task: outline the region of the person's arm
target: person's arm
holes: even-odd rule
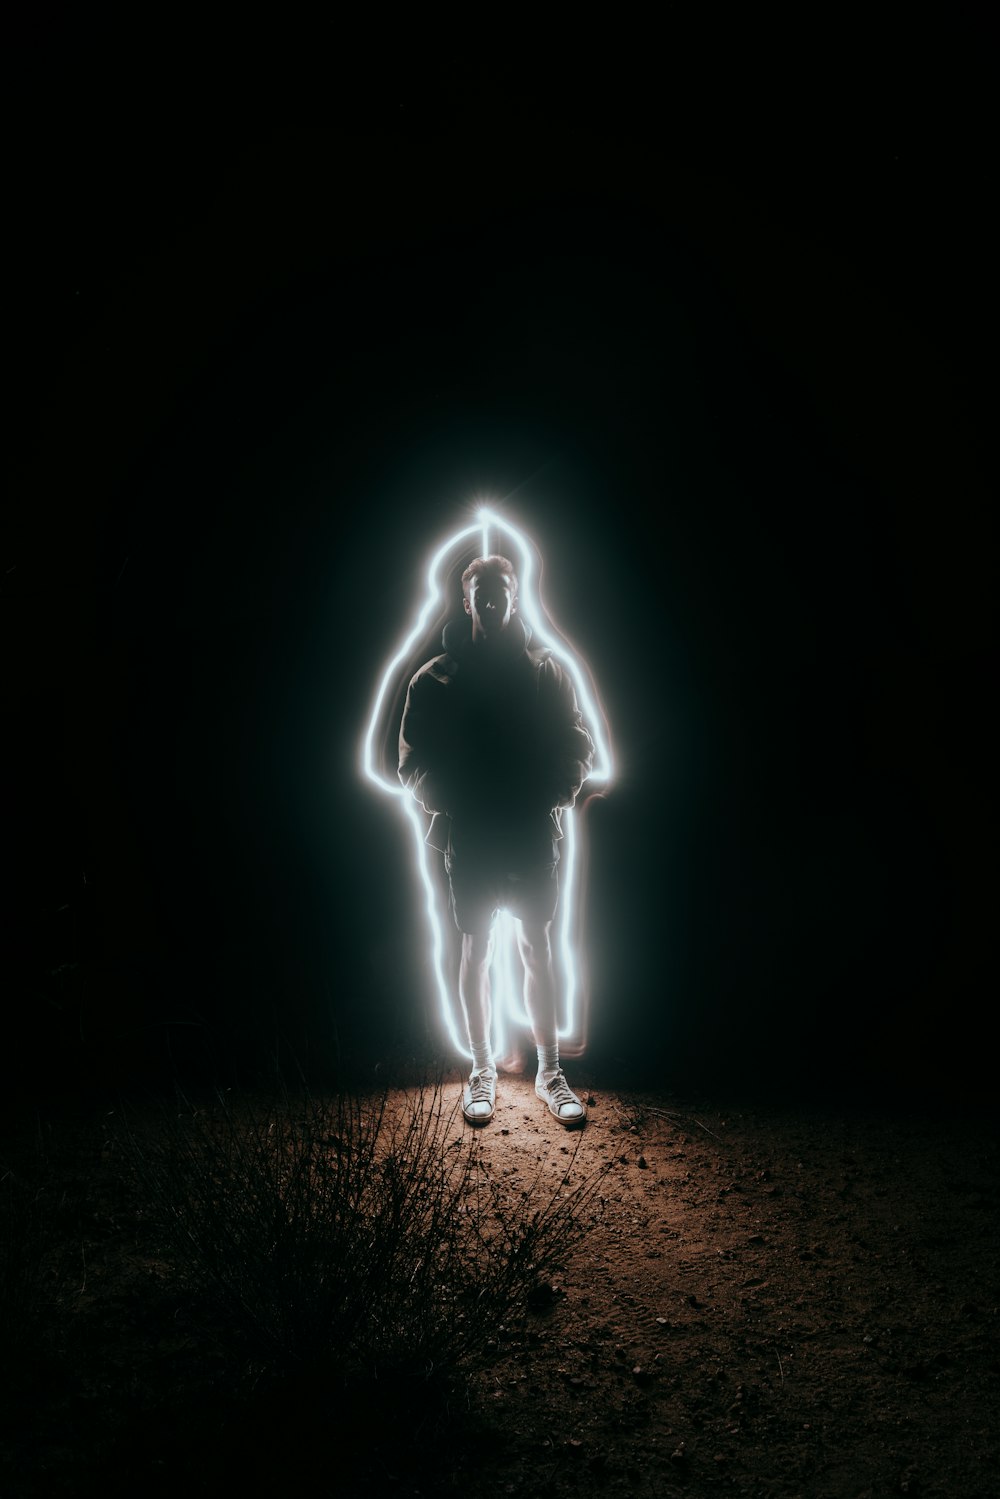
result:
[[[445,780],[439,747],[440,727],[436,721],[432,694],[435,684],[418,672],[409,683],[399,736],[399,752],[398,775],[403,786],[408,789],[428,813],[448,812]]]
[[[595,753],[595,745],[580,712],[572,679],[557,663],[549,663],[553,678],[554,732],[552,738],[552,758],[551,763],[552,787],[555,796],[554,807],[572,807],[593,766]]]

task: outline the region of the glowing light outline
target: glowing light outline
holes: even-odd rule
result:
[[[613,775],[607,722],[595,702],[574,657],[541,626],[533,595],[533,562],[526,539],[512,524],[486,507],[480,507],[478,521],[454,533],[434,550],[427,568],[427,595],[416,622],[386,666],[372,704],[361,750],[361,772],[382,791],[403,799],[403,808],[414,832],[418,853],[417,864],[432,933],[432,965],[437,984],[441,1017],[455,1050],[471,1058],[466,1040],[457,1033],[450,986],[443,969],[444,942],[433,879],[429,869],[422,811],[410,792],[397,780],[389,781],[374,764],[373,742],[386,696],[417,641],[424,635],[431,613],[443,598],[437,574],[444,557],[480,529],[480,555],[491,555],[490,527],[513,536],[519,556],[515,566],[518,576],[518,611],[531,629],[533,647],[542,644],[570,672],[583,718],[595,745],[594,767],[588,777],[588,783],[608,783]],[[579,980],[571,942],[577,877],[575,809],[565,808],[562,813],[563,846],[561,851],[557,954],[562,968],[564,1025],[558,1031],[560,1042],[572,1041],[580,1051],[586,1038],[575,1033]],[[493,1044],[496,1055],[502,1058],[508,1050],[507,1024],[525,1027],[529,1022],[512,976],[512,953],[517,950],[513,918],[503,910],[497,918],[491,975]]]

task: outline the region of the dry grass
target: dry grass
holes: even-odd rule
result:
[[[138,1117],[124,1110],[113,1133],[131,1185],[145,1206],[177,1273],[193,1293],[209,1295],[221,1334],[248,1364],[280,1376],[309,1371],[329,1383],[422,1378],[454,1369],[475,1350],[483,1324],[496,1325],[523,1308],[537,1287],[595,1219],[602,1171],[568,1190],[571,1160],[562,1182],[512,1190],[484,1168],[476,1134],[463,1125],[457,1102],[446,1103],[439,1081],[400,1093],[322,1097],[304,1087],[251,1098],[224,1092],[199,1105],[182,1096],[173,1105]]]

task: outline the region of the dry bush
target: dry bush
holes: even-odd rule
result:
[[[576,1153],[555,1180],[543,1184],[541,1165],[535,1181],[516,1190],[480,1165],[477,1134],[464,1125],[457,1104],[446,1106],[439,1082],[392,1094],[316,1096],[307,1089],[248,1099],[223,1092],[206,1108],[185,1101],[153,1118],[119,1125],[119,1139],[135,1185],[153,1216],[168,1256],[187,1287],[204,1294],[223,1337],[235,1338],[246,1357],[277,1373],[315,1372],[338,1381],[423,1377],[452,1368],[475,1352],[487,1332],[520,1310],[597,1215],[601,1171],[570,1191],[567,1182]]]

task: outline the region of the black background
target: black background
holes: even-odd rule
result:
[[[922,67],[853,75],[849,97],[806,76],[789,105],[680,135],[655,110],[573,112],[483,72],[457,96],[387,78],[344,123],[280,129],[236,109],[194,116],[136,87],[111,110],[75,89],[69,32],[22,38],[21,119],[9,189],[15,266],[8,283],[12,495],[4,527],[5,948],[10,1083],[122,1083],[199,1063],[224,1071],[287,1045],[310,1068],[339,1045],[370,1066],[434,1041],[406,825],[357,775],[358,745],[383,658],[411,614],[426,553],[488,496],[530,532],[543,558],[550,611],[593,667],[620,760],[613,793],[587,810],[593,1030],[587,1068],[685,1088],[723,1081],[777,1095],[971,1099],[993,1074],[980,1034],[992,952],[990,696],[995,688],[990,517],[991,156],[978,24],[957,20],[941,53],[928,37]]]

